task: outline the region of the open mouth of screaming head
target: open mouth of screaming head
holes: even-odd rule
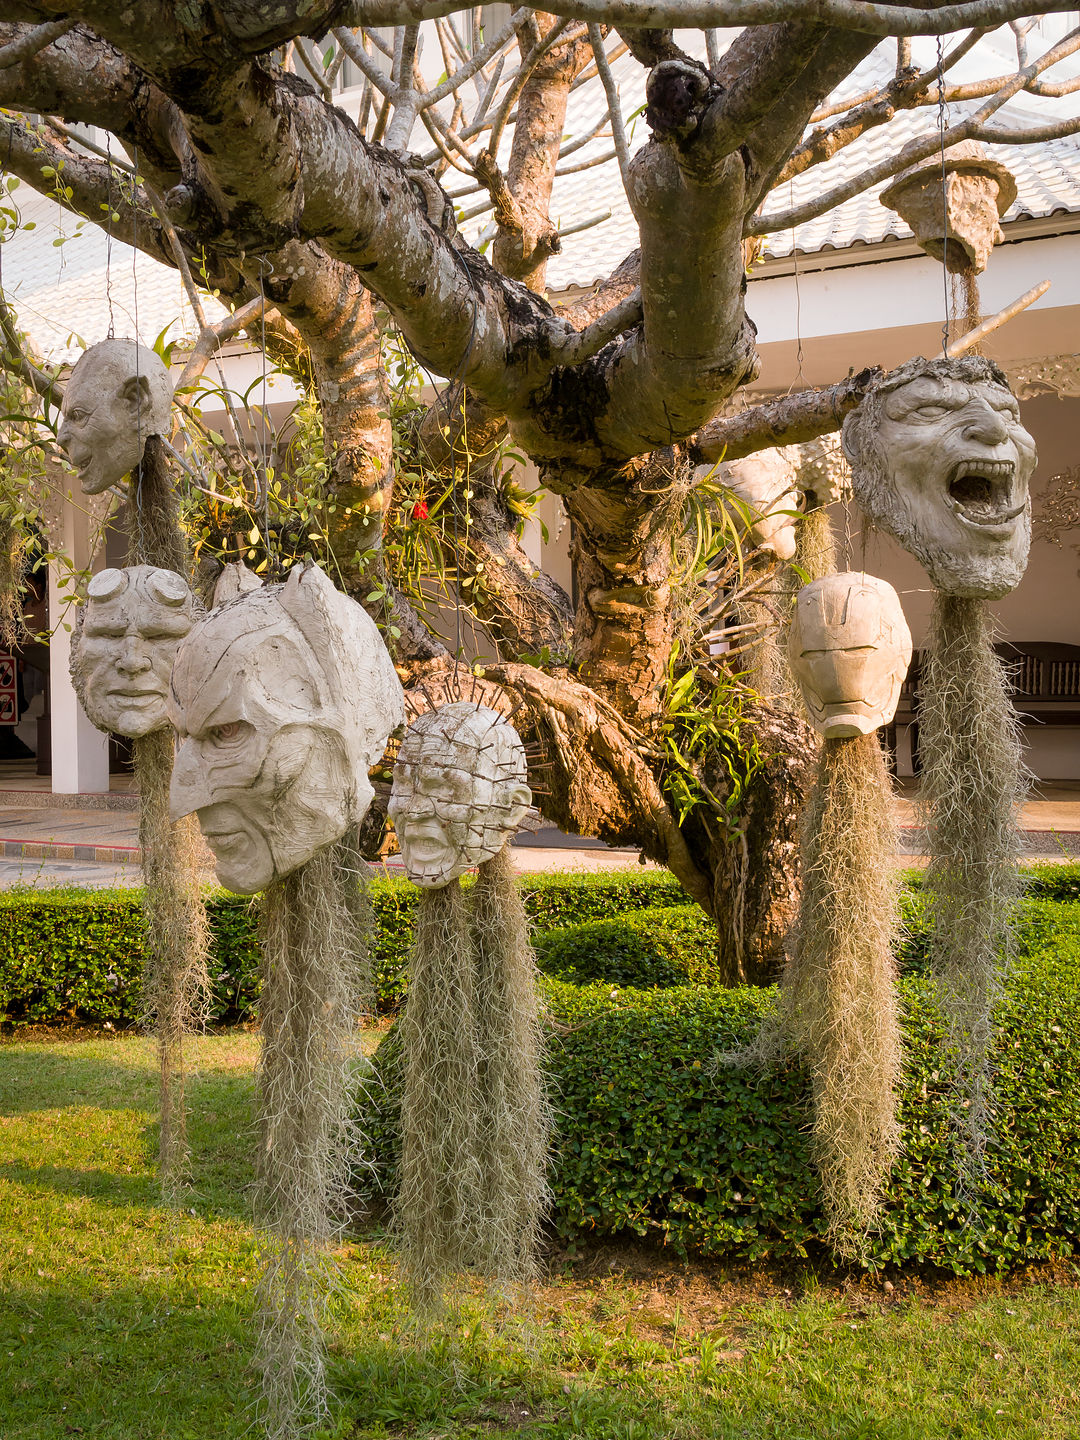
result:
[[[1026,498],[1018,504],[1014,503],[1016,468],[1014,461],[965,460],[958,463],[950,473],[946,494],[947,503],[962,522],[984,530],[1009,527],[1026,509]]]

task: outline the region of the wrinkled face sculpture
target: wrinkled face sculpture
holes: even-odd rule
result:
[[[422,714],[409,729],[395,765],[389,813],[395,827],[406,872],[413,883],[424,889],[441,889],[469,869],[493,858],[516,830],[531,802],[524,749],[516,730],[494,710],[463,701]]]
[[[789,640],[789,654],[813,727],[826,738],[833,739],[867,734],[892,720],[912,655],[912,639],[897,594],[886,581],[861,573],[832,574],[810,583],[799,592]]]
[[[795,468],[786,454],[777,449],[769,449],[720,465],[720,476],[726,486],[749,509],[750,537],[753,543],[783,560],[791,559],[796,553],[795,525],[798,508],[798,495],[795,485]]]
[[[384,751],[390,733],[405,721],[402,689],[375,624],[357,603],[340,593],[318,567],[294,568],[285,584],[242,592],[200,623],[181,646],[172,675],[168,712],[182,739],[174,766],[170,799],[172,819],[194,811],[215,858],[218,878],[228,889],[249,895],[290,873],[364,817],[374,793],[367,772]]]
[[[844,450],[851,464],[854,496],[869,518],[895,538],[923,564],[935,586],[944,593],[971,598],[996,598],[1016,588],[1026,567],[1030,536],[1029,482],[1037,460],[1033,439],[1020,423],[1019,408],[1003,373],[989,359],[974,357],[912,361],[887,376],[843,423]]]
[[[168,726],[167,701],[170,674],[179,644],[195,624],[194,598],[185,580],[174,572],[147,566],[103,570],[91,578],[81,626],[72,643],[71,674],[80,702],[93,724],[102,730],[136,738]]]
[[[95,495],[117,484],[139,464],[148,436],[169,434],[172,389],[167,368],[156,353],[128,338],[103,341],[87,350],[74,367],[64,393],[58,442],[78,472],[83,493]]]

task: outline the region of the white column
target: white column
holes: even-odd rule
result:
[[[59,794],[105,792],[109,790],[108,736],[92,725],[80,707],[68,672],[75,608],[73,601],[74,583],[60,584],[71,573],[52,560],[49,565],[50,685],[52,792]],[[63,502],[60,551],[80,570],[99,568],[93,561],[87,513],[81,495],[68,491]]]

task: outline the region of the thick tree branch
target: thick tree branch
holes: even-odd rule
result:
[[[689,458],[696,464],[713,464],[723,459],[732,460],[765,449],[804,442],[839,430],[846,414],[857,406],[869,389],[885,373],[878,367],[872,367],[825,389],[800,392],[752,407],[732,417],[718,418],[701,429],[688,447]]]

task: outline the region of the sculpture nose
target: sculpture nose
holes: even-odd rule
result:
[[[179,745],[175,756],[169,794],[169,808],[170,820],[174,822],[184,816],[192,813],[209,802],[203,772],[195,746],[189,739]]]
[[[966,420],[964,427],[964,438],[989,445],[1002,444],[1008,437],[1008,429],[1001,413],[985,402],[979,402],[977,408]]]
[[[135,638],[127,638],[123,644],[116,661],[116,668],[123,674],[133,675],[141,673],[151,668],[151,659]]]

